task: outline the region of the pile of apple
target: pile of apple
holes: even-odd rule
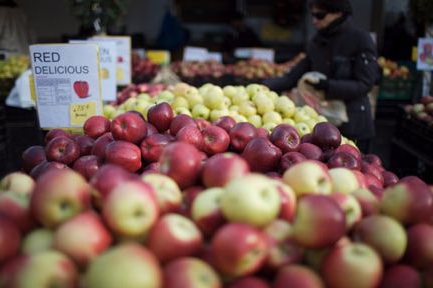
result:
[[[27,69],[29,68],[30,59],[29,59],[28,55],[24,55],[18,54],[19,55],[14,55],[10,57],[6,60],[0,60],[0,79],[9,78],[15,78],[17,77]]]
[[[272,77],[277,77],[281,76],[290,71],[299,62],[305,57],[305,53],[300,53],[292,59],[288,61],[281,63],[274,63],[269,61],[258,59],[253,59],[243,60],[239,61],[232,65],[226,65],[226,73],[238,77],[242,77],[246,79],[264,79]]]
[[[417,119],[424,122],[430,126],[431,127],[433,127],[433,96],[427,95],[429,96],[423,96],[416,104],[412,105],[407,105],[406,104],[405,109],[408,115],[409,116],[415,119]]]
[[[379,158],[372,154],[363,155],[354,145],[342,144],[342,137],[337,128],[328,122],[318,123],[311,132],[301,137],[293,126],[279,123],[270,133],[247,122],[238,123],[228,115],[211,122],[183,114],[175,115],[169,103],[163,102],[149,108],[146,119],[139,113],[131,111],[118,115],[112,120],[102,116],[93,116],[85,122],[83,135],[72,135],[56,128],[46,134],[46,146],[31,146],[22,154],[23,172],[9,173],[0,183],[0,287],[28,287],[141,288],[215,287],[239,288],[322,287],[433,287],[433,193],[432,188],[415,176],[400,178],[383,168]]]
[[[143,94],[150,95],[148,96],[154,97],[166,89],[166,87],[164,84],[158,83],[153,84],[149,83],[143,83],[139,84],[130,84],[125,87],[117,93],[116,99],[115,103],[111,103],[111,105],[120,105],[124,103],[126,101],[131,98],[136,98],[138,95]]]
[[[171,64],[171,70],[178,75],[183,78],[207,77],[214,78],[219,78],[226,74],[226,69],[225,65],[221,63],[214,60],[210,60],[206,61],[178,61]]]
[[[393,78],[407,79],[410,73],[410,71],[408,67],[404,65],[400,65],[396,62],[381,56],[377,60],[378,63],[382,69],[383,76],[389,78]]]
[[[148,110],[153,106],[163,102],[168,102],[176,115],[183,114],[213,122],[224,116],[230,116],[237,122],[249,122],[256,127],[262,127],[269,131],[280,124],[288,124],[294,126],[299,134],[302,136],[311,132],[314,126],[318,123],[327,121],[326,118],[320,115],[313,109],[309,106],[296,107],[293,101],[286,97],[280,97],[277,93],[270,91],[268,87],[260,84],[250,84],[246,86],[237,86],[229,85],[222,87],[208,83],[198,88],[189,85],[185,83],[180,83],[168,88],[155,96],[152,96],[147,93],[138,93],[124,101],[122,105],[118,106],[110,104],[105,105],[104,110],[104,115],[111,119],[127,111],[133,110],[140,112],[146,119]],[[349,141],[344,138],[345,143]]]

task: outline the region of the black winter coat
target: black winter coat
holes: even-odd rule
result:
[[[265,81],[264,84],[269,86],[272,90],[279,91],[290,89],[296,86],[297,82],[307,71],[319,71],[328,77],[329,84],[326,94],[326,99],[337,99],[345,102],[349,121],[339,127],[342,134],[350,139],[361,140],[373,137],[375,132],[370,103],[367,95],[379,77],[379,67],[376,60],[376,49],[371,37],[368,33],[355,27],[350,17],[330,30],[318,32],[310,42],[307,48],[307,55],[291,72],[280,78]]]

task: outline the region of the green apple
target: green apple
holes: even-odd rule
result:
[[[255,104],[251,101],[245,101],[239,104],[239,114],[240,114],[246,117],[249,117],[257,114],[257,110]]]
[[[211,110],[210,115],[210,119],[212,122],[215,121],[221,117],[230,115],[229,110],[226,108],[222,108],[224,109],[215,109]]]
[[[194,107],[195,105],[199,104],[203,104],[204,102],[203,98],[200,94],[191,92],[192,93],[188,93],[184,96],[188,103],[190,109]]]
[[[254,83],[247,85],[245,88],[247,93],[251,96],[268,91],[269,90],[266,86],[259,84]]]
[[[116,110],[116,109],[113,105],[109,104],[105,104],[103,107],[103,115],[110,119],[114,118],[113,116]]]
[[[33,190],[35,186],[35,182],[32,177],[22,172],[16,171],[17,172],[12,172],[4,176],[0,181],[0,192],[5,191],[9,191],[15,193],[21,194],[29,197]]]
[[[263,227],[271,223],[279,214],[281,205],[281,201],[279,192],[276,187],[269,178],[261,174],[251,173],[241,178],[237,178],[231,181],[225,186],[225,190],[222,194],[220,200],[221,211],[226,218],[227,219],[232,222],[238,222],[248,224],[257,227]]]
[[[239,106],[237,105],[232,105],[229,107],[229,111],[234,111],[239,112]]]
[[[137,100],[139,100],[151,102],[152,98],[149,94],[145,93],[141,93],[137,95]]]
[[[296,123],[295,124],[295,129],[296,129],[298,133],[301,137],[311,132],[310,128],[309,127],[306,123],[302,122],[298,122]]]
[[[145,247],[136,243],[125,243],[113,247],[97,257],[90,265],[85,274],[84,287],[93,288],[134,288],[138,287],[143,288],[151,288],[162,287],[162,273],[161,268],[155,256]]]
[[[203,99],[206,106],[211,109],[222,109],[226,107],[224,101],[224,96],[223,92],[221,88],[217,86],[213,86],[204,94],[202,94]]]
[[[26,255],[31,254],[42,252],[42,251],[46,251],[50,249],[52,245],[54,232],[52,230],[44,228],[40,228],[32,231],[25,236],[22,242],[21,247],[21,252]]]
[[[282,123],[292,125],[290,126],[295,126],[296,123],[295,122],[292,118],[283,118],[282,121]]]
[[[303,105],[305,106],[302,106],[302,110],[311,118],[315,119],[319,116],[315,109],[314,109],[311,107],[307,105]]]
[[[136,105],[137,99],[134,97],[130,97],[132,98],[128,98],[125,102],[122,103],[126,111],[130,111],[135,109],[134,108]]]
[[[315,194],[330,194],[332,190],[332,179],[330,175],[326,166],[319,162],[312,160],[306,160],[298,163],[289,168],[283,175],[283,182],[291,187],[295,192],[298,197],[304,194],[314,193]]]
[[[185,108],[189,108],[189,104],[186,98],[182,97],[176,97],[171,104],[172,108],[175,109],[181,107]]]
[[[173,108],[173,112],[176,114],[174,115],[185,114],[189,116],[192,116],[192,114],[188,108],[186,107],[178,107],[174,109]]]
[[[272,91],[268,91],[267,93],[268,97],[272,99],[275,105],[276,105],[279,98],[279,96],[276,92]]]
[[[197,104],[192,108],[191,113],[193,118],[197,118],[208,119],[210,115],[210,109],[203,104]]]
[[[233,97],[237,92],[237,88],[235,86],[231,85],[226,85],[228,86],[223,87],[223,92],[225,96],[231,98],[229,99],[233,99]]]
[[[270,132],[274,131],[273,130],[277,125],[278,124],[271,122],[267,122],[269,123],[265,123],[262,125],[262,129],[263,128],[269,131]]]
[[[242,103],[246,101],[249,101],[249,96],[246,92],[241,90],[242,91],[238,91],[234,96],[233,94],[231,101],[232,99],[232,104],[236,105],[240,105]]]
[[[305,123],[305,125],[306,123],[310,130],[311,131],[313,131],[314,128],[317,123],[318,123],[316,119],[311,118],[307,120],[306,119]]]
[[[186,83],[180,82],[175,84],[172,89],[172,93],[176,96],[180,96],[184,97],[187,93],[191,86]]]
[[[284,118],[288,118],[292,117],[295,113],[296,109],[296,107],[293,101],[287,97],[286,96],[282,96],[277,99],[275,104],[275,108],[277,112],[281,113]]]
[[[308,114],[301,108],[303,107],[296,107],[295,113],[293,119],[294,117],[295,122],[300,123],[300,122],[304,122],[310,118]]]
[[[167,102],[172,102],[174,100],[175,96],[173,93],[167,90],[164,90],[157,95],[157,99],[160,100]]]
[[[264,124],[269,123],[274,123],[277,125],[282,123],[282,118],[280,114],[278,112],[274,111],[268,111],[262,115],[262,120]]]
[[[253,115],[249,117],[248,118],[248,122],[249,122],[255,126],[257,128],[262,127],[263,123],[262,121],[262,117],[261,116],[256,114],[257,115]]]
[[[267,97],[267,95],[263,93],[259,93],[259,94],[254,95],[253,100],[257,108],[258,113],[262,115],[267,112],[269,111],[273,111],[275,107],[273,100],[271,98]]]
[[[328,121],[325,116],[321,115],[319,115],[316,119],[318,123],[323,122],[328,122]]]

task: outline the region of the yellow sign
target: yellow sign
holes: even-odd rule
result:
[[[148,58],[152,63],[157,64],[169,64],[170,62],[170,53],[169,51],[159,50],[150,50],[146,52],[146,58]]]
[[[81,127],[88,118],[97,114],[96,107],[96,103],[94,102],[88,102],[86,103],[72,103],[70,106],[70,124],[73,126],[81,125]]]

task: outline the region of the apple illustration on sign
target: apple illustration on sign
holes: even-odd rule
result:
[[[86,81],[78,80],[73,83],[73,87],[76,94],[80,99],[87,98],[89,95],[89,83]]]

